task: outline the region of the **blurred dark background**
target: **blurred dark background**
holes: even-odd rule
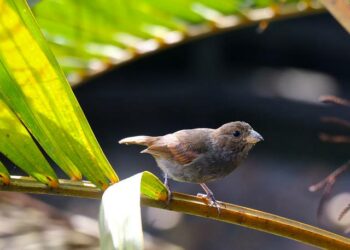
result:
[[[323,218],[320,225],[316,219],[316,210],[321,194],[308,192],[308,186],[320,180],[350,158],[349,145],[323,143],[317,138],[320,132],[350,135],[350,131],[321,123],[320,116],[350,117],[350,109],[329,106],[318,103],[318,97],[326,93],[349,98],[350,62],[350,41],[348,33],[328,14],[322,14],[271,23],[264,32],[258,32],[256,26],[236,30],[184,44],[138,60],[92,80],[74,90],[77,97],[102,147],[121,178],[125,178],[144,170],[150,171],[161,177],[160,171],[151,156],[139,154],[140,147],[119,145],[117,141],[123,137],[142,134],[151,135],[160,135],[186,128],[205,127],[217,127],[229,121],[242,120],[250,123],[266,139],[254,148],[246,162],[232,174],[221,181],[209,184],[218,199],[287,217],[342,233],[346,225],[336,226]],[[244,228],[200,218],[144,208],[144,229],[151,234],[166,240],[185,249],[266,249],[305,250],[313,248],[290,240]],[[97,218],[99,202],[95,201],[58,197],[41,197],[52,204],[72,212]],[[336,184],[333,195],[349,191],[350,173],[344,173]],[[173,190],[194,194],[202,190],[196,185],[170,182]]]

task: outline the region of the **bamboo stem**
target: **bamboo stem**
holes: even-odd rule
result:
[[[271,214],[256,210],[222,202],[219,202],[221,208],[219,215],[216,208],[208,206],[203,199],[198,197],[174,192],[169,205],[162,201],[153,200],[146,197],[142,197],[142,205],[165,209],[184,213],[239,225],[277,235],[291,239],[310,245],[321,248],[338,250],[350,249],[350,239],[312,226]],[[11,176],[11,181],[10,185],[0,185],[0,191],[7,191],[24,192],[38,194],[59,195],[85,198],[100,199],[103,192],[90,182],[86,181],[81,181],[59,180],[60,184],[57,189],[53,189],[49,188],[44,184],[38,182],[32,178],[19,176]]]

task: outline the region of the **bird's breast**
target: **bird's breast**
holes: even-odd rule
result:
[[[158,166],[172,179],[182,182],[200,183],[204,183],[216,180],[222,178],[232,172],[237,166],[237,164],[231,160],[216,159],[212,157],[206,157],[202,156],[204,157],[200,157],[189,164],[183,165],[177,163],[173,161],[166,159],[156,159]]]

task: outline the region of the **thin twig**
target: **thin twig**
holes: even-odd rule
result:
[[[343,127],[350,128],[350,121],[349,121],[335,117],[333,117],[323,116],[325,117],[321,117],[321,122],[335,124]]]
[[[335,182],[338,176],[348,169],[350,165],[350,161],[349,161],[344,164],[338,168],[321,181],[309,187],[309,192],[314,192],[319,190],[323,188],[323,193],[317,209],[317,218],[320,219],[323,211],[324,205],[328,199],[331,192],[333,188]],[[339,218],[341,218],[347,213],[346,209],[345,208],[341,214],[340,214]]]
[[[348,204],[342,211],[339,216],[338,219],[339,222],[350,210],[350,204]]]
[[[338,144],[345,143],[350,143],[350,136],[340,135],[332,135],[325,133],[320,133],[319,135],[319,139],[324,142],[335,143],[340,143]]]
[[[316,184],[309,187],[309,190],[313,192],[323,188],[323,193],[317,209],[317,217],[319,221],[323,211],[324,204],[328,199],[332,190],[337,177],[346,170],[347,170],[350,164],[350,160],[346,163],[338,168],[323,180]],[[349,20],[349,17],[346,17],[345,13],[349,13],[349,7],[345,10],[340,7],[345,5],[348,7],[350,6],[348,2],[342,0],[338,2],[331,0],[321,0],[321,1],[347,30],[350,31],[349,26],[345,24],[345,20]],[[337,143],[350,143],[350,136],[340,135],[331,135],[324,133],[320,133],[319,137],[322,141],[326,142]],[[343,106],[350,107],[350,101],[346,99],[341,98],[334,96],[328,95],[326,96],[322,96],[318,99],[322,102]],[[350,122],[346,120],[340,118],[334,117],[322,117],[321,120],[323,122],[336,124],[350,129]],[[340,221],[350,210],[350,204],[343,209],[338,218]]]
[[[350,161],[347,162],[338,168],[321,181],[309,187],[309,191],[312,192],[318,191],[327,185],[331,184],[331,183],[333,184],[336,178],[342,173],[348,169],[350,165]]]
[[[271,214],[223,202],[219,202],[220,206],[220,214],[218,214],[216,208],[209,206],[200,198],[193,196],[174,192],[171,200],[169,204],[165,201],[153,200],[146,197],[142,197],[142,205],[166,209],[221,221],[238,225],[266,232],[288,238],[314,246],[321,248],[332,249],[350,249],[350,239],[341,236],[312,226]],[[60,184],[58,188],[54,190],[49,188],[43,184],[36,182],[33,178],[12,176],[10,185],[4,186],[0,186],[0,191],[9,191],[26,192],[40,194],[61,195],[78,197],[99,199],[102,195],[102,191],[89,182],[81,182],[65,180],[60,180]]]
[[[350,101],[347,100],[339,97],[329,95],[319,96],[319,101],[323,102],[324,103],[333,104],[343,106],[350,107]]]

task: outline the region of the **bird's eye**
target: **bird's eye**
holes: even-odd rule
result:
[[[233,134],[234,137],[239,137],[241,135],[240,131],[236,130]]]

